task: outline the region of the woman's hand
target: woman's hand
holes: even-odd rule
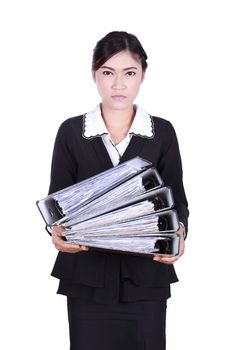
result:
[[[180,236],[180,240],[179,253],[177,256],[171,257],[160,256],[158,255],[153,258],[153,260],[161,263],[168,264],[172,264],[176,261],[183,255],[185,250],[184,233],[184,229],[181,225],[179,229],[177,232]]]
[[[77,253],[81,251],[85,251],[89,250],[89,248],[85,246],[76,245],[67,243],[64,239],[63,232],[66,230],[61,226],[53,226],[52,229],[52,241],[56,249],[60,251],[60,252],[73,253]]]

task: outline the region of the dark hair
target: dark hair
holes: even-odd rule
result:
[[[94,72],[100,68],[106,61],[119,52],[127,50],[140,61],[142,68],[143,72],[145,72],[148,65],[146,61],[147,59],[147,55],[142,46],[140,42],[135,35],[128,33],[124,31],[112,31],[105,36],[100,40],[97,43],[93,51],[92,68]]]

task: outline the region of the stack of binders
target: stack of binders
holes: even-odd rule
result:
[[[179,253],[179,236],[177,232],[179,225],[177,213],[174,208],[174,202],[171,187],[165,187],[159,174],[149,161],[136,157],[104,172],[52,194],[36,202],[42,216],[48,226],[61,225],[65,228],[64,235],[68,243],[83,245],[96,249],[142,255],[151,256],[155,255],[174,256]]]

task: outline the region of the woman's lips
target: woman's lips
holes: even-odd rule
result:
[[[114,95],[112,96],[111,96],[113,100],[120,101],[124,100],[125,98],[126,100],[126,96],[122,95]]]

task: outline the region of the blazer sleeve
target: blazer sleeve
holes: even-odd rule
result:
[[[188,204],[183,184],[183,175],[182,164],[177,136],[173,126],[169,121],[167,121],[166,132],[164,135],[164,140],[161,154],[158,165],[158,169],[162,178],[166,186],[171,186],[174,198],[175,204],[175,209],[177,210],[179,221],[184,224],[186,233],[188,232],[188,217],[189,215]]]
[[[73,130],[70,122],[67,119],[60,127],[57,134],[55,141],[53,152],[51,170],[50,181],[49,194],[50,194],[76,183],[77,181],[78,164],[74,157],[75,139]]]

